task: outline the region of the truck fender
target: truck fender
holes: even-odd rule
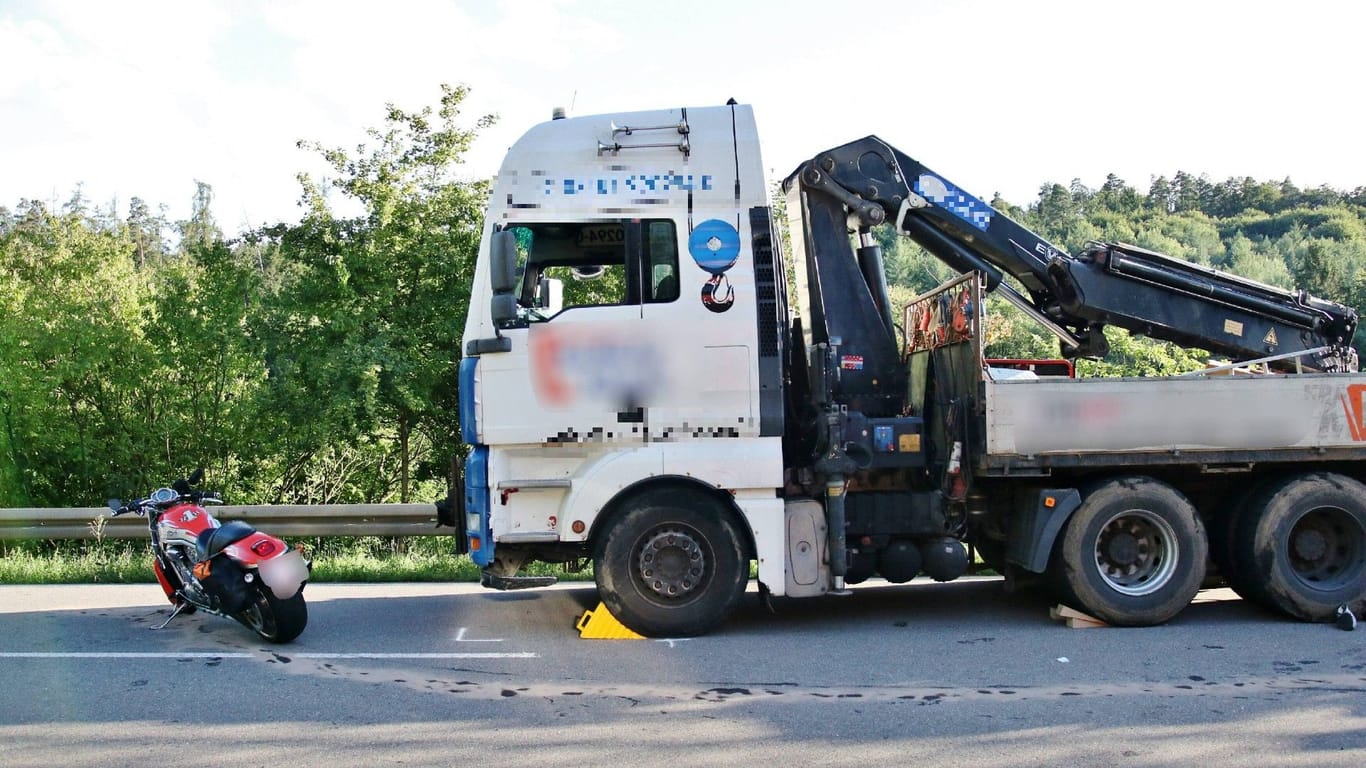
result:
[[[1013,514],[1006,556],[1007,561],[1035,573],[1043,573],[1057,537],[1069,518],[1081,505],[1081,495],[1076,488],[1042,489],[1024,495]]]
[[[624,493],[643,482],[649,482],[663,475],[663,455],[654,445],[631,451],[613,451],[597,457],[581,466],[574,474],[572,488],[562,504],[561,519],[566,522],[579,521],[585,524],[584,533],[577,535],[562,534],[565,540],[586,540],[597,526],[600,514]]]
[[[594,516],[589,538],[597,541],[604,533],[604,526],[610,526],[612,519],[627,511],[638,501],[653,494],[673,495],[693,493],[698,498],[709,498],[717,510],[733,515],[736,524],[743,532],[742,548],[752,555],[754,548],[754,535],[743,511],[730,494],[695,478],[679,475],[658,475],[642,479],[623,488],[602,505]]]

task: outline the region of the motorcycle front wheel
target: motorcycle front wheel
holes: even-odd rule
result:
[[[304,629],[307,623],[307,613],[306,604],[301,590],[288,599],[277,598],[270,589],[262,587],[255,590],[252,603],[237,615],[238,620],[268,642],[277,643],[287,643],[295,639]]]

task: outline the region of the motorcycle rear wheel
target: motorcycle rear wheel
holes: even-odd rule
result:
[[[306,604],[301,590],[288,599],[279,599],[267,588],[262,587],[257,589],[253,597],[253,602],[236,616],[239,621],[268,642],[282,644],[293,640],[305,629],[307,622],[307,613]]]

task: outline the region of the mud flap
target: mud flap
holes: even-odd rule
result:
[[[1041,489],[1034,493],[1022,496],[1013,514],[1006,557],[1007,561],[1034,573],[1044,573],[1056,538],[1068,519],[1081,505],[1080,493],[1074,488],[1059,489]]]

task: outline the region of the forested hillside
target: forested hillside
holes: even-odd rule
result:
[[[133,495],[201,464],[233,503],[304,503],[427,500],[443,494],[459,454],[456,366],[487,183],[458,181],[461,154],[492,117],[461,118],[463,88],[445,88],[439,109],[410,112],[391,107],[382,126],[354,151],[305,144],[328,162],[327,178],[300,177],[302,220],[227,234],[214,223],[211,187],[200,184],[190,220],[171,222],[139,198],[119,207],[74,197],[56,206],[28,199],[0,209],[0,506],[94,506],[110,495]],[[1182,171],[1137,188],[1111,175],[1099,188],[1049,183],[1022,209],[998,198],[992,204],[1074,253],[1093,238],[1128,242],[1285,288],[1294,287],[1360,308],[1366,305],[1366,187],[1349,192],[1244,178],[1218,182]],[[1083,375],[1150,375],[1192,369],[1204,355],[1117,334],[1109,359],[1081,366]],[[949,271],[912,244],[882,231],[890,281],[900,301],[949,277]],[[1056,356],[1057,343],[1007,307],[990,318],[991,353],[1003,356]]]

